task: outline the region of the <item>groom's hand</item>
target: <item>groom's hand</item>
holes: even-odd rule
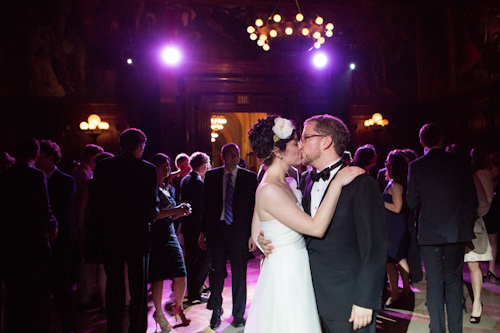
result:
[[[370,324],[371,323],[373,314],[373,310],[371,309],[360,307],[356,305],[352,305],[352,310],[350,320],[348,321],[353,323],[353,329],[356,330],[366,326]]]
[[[257,239],[258,243],[259,243],[260,247],[264,254],[266,258],[267,258],[269,254],[272,254],[272,250],[274,249],[274,246],[270,245],[272,242],[273,241],[267,240],[264,237],[263,231],[261,230],[259,235]]]

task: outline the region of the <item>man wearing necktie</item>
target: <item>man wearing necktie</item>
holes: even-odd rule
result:
[[[314,289],[323,332],[376,332],[376,316],[381,308],[381,299],[386,267],[388,245],[384,206],[377,182],[367,174],[356,177],[350,184],[343,187],[333,218],[324,236],[320,238],[305,236],[307,246]],[[328,115],[320,115],[305,120],[303,133],[299,142],[299,147],[303,164],[312,166],[313,170],[304,173],[299,187],[303,194],[302,204],[305,212],[314,217],[332,180],[340,169],[345,166],[341,158],[347,146],[349,134],[345,124],[338,118]],[[265,241],[259,235],[259,242],[265,253],[270,253],[269,241]]]
[[[246,277],[248,254],[248,240],[250,236],[255,199],[255,192],[258,184],[256,174],[250,171],[238,167],[240,156],[239,147],[232,142],[222,146],[221,157],[224,162],[224,166],[207,171],[205,177],[205,182],[203,190],[203,206],[201,220],[201,229],[199,243],[201,248],[208,249],[211,259],[211,268],[209,276],[211,293],[207,308],[213,310],[210,326],[213,330],[221,325],[222,305],[222,293],[224,285],[224,280],[227,276],[226,261],[228,254],[231,264],[233,309],[233,326],[240,327],[245,325],[244,315],[246,304]]]

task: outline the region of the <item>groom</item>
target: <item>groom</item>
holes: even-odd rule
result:
[[[306,237],[315,294],[323,332],[350,332],[357,330],[364,332],[376,332],[376,316],[381,307],[381,298],[386,270],[387,252],[387,229],[385,219],[385,209],[377,182],[367,174],[358,177],[346,186],[342,190],[333,219],[323,238]],[[305,212],[314,217],[323,199],[330,182],[344,165],[340,159],[348,144],[349,136],[348,130],[341,120],[328,114],[310,118],[305,121],[303,133],[299,143],[303,164],[308,165],[322,172],[310,171],[303,177],[300,187],[303,193],[303,205]],[[266,254],[271,253],[272,246],[265,246],[271,242],[265,240],[260,235],[259,242]]]

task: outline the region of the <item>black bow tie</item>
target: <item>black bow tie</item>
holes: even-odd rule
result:
[[[342,164],[342,160],[341,160],[339,161],[333,165],[324,169],[320,172],[319,173],[315,171],[316,170],[311,171],[311,179],[315,182],[320,181],[318,180],[322,179],[326,181],[330,178],[330,171],[336,168]]]

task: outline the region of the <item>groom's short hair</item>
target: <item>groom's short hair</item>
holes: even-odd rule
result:
[[[311,122],[315,131],[322,135],[329,136],[331,137],[334,143],[334,147],[336,152],[338,156],[343,156],[349,142],[349,132],[345,124],[339,118],[326,114],[322,115],[318,115],[307,119],[304,123],[304,127],[310,122]]]

